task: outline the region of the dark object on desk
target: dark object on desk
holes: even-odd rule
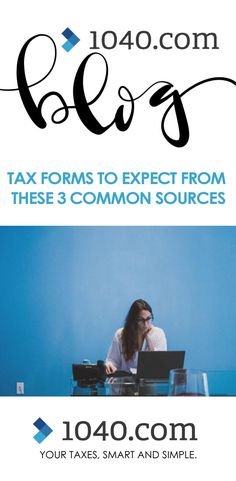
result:
[[[182,368],[184,363],[185,351],[140,351],[138,355],[138,359],[137,372],[136,379],[149,379],[168,380],[170,370],[173,369]]]
[[[120,378],[125,377],[129,376],[127,377],[132,377],[132,375],[130,371],[117,370],[114,372],[106,375],[107,378]]]
[[[97,361],[97,364],[72,364],[72,369],[73,377],[74,381],[85,383],[90,382],[96,382],[102,380],[104,380],[106,376],[105,365],[103,361]]]

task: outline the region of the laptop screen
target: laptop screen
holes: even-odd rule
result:
[[[138,355],[137,375],[137,379],[159,379],[164,380],[169,378],[169,373],[171,369],[183,368],[184,363],[185,351],[140,351]]]

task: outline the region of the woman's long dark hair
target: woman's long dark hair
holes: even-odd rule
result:
[[[122,333],[122,350],[125,360],[128,361],[132,359],[135,353],[135,352],[139,350],[138,335],[138,331],[139,329],[137,319],[139,316],[140,311],[145,310],[149,311],[153,317],[152,307],[145,301],[141,299],[139,299],[133,302],[127,315]]]

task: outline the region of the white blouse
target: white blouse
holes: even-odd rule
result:
[[[106,363],[111,363],[116,369],[120,370],[129,371],[130,369],[137,368],[138,354],[138,350],[134,355],[134,356],[131,360],[127,361],[125,359],[122,352],[122,348],[121,335],[124,328],[119,328],[115,333],[110,347],[107,354]],[[152,342],[154,346],[154,351],[167,351],[167,343],[165,334],[162,329],[157,327],[153,327],[151,333],[149,334]],[[141,351],[148,351],[147,342],[145,338],[142,347]]]

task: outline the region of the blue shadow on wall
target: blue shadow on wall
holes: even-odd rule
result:
[[[24,381],[26,395],[69,395],[71,388],[71,364],[89,358],[92,362],[104,358],[115,330],[121,326],[131,303],[137,298],[145,298],[151,305],[155,315],[155,323],[165,330],[168,341],[168,349],[186,349],[186,367],[205,369],[236,369],[235,347],[236,343],[236,313],[235,290],[236,268],[236,227],[0,227],[1,296],[0,301],[1,333],[0,337],[1,395],[16,395],[16,381]]]

